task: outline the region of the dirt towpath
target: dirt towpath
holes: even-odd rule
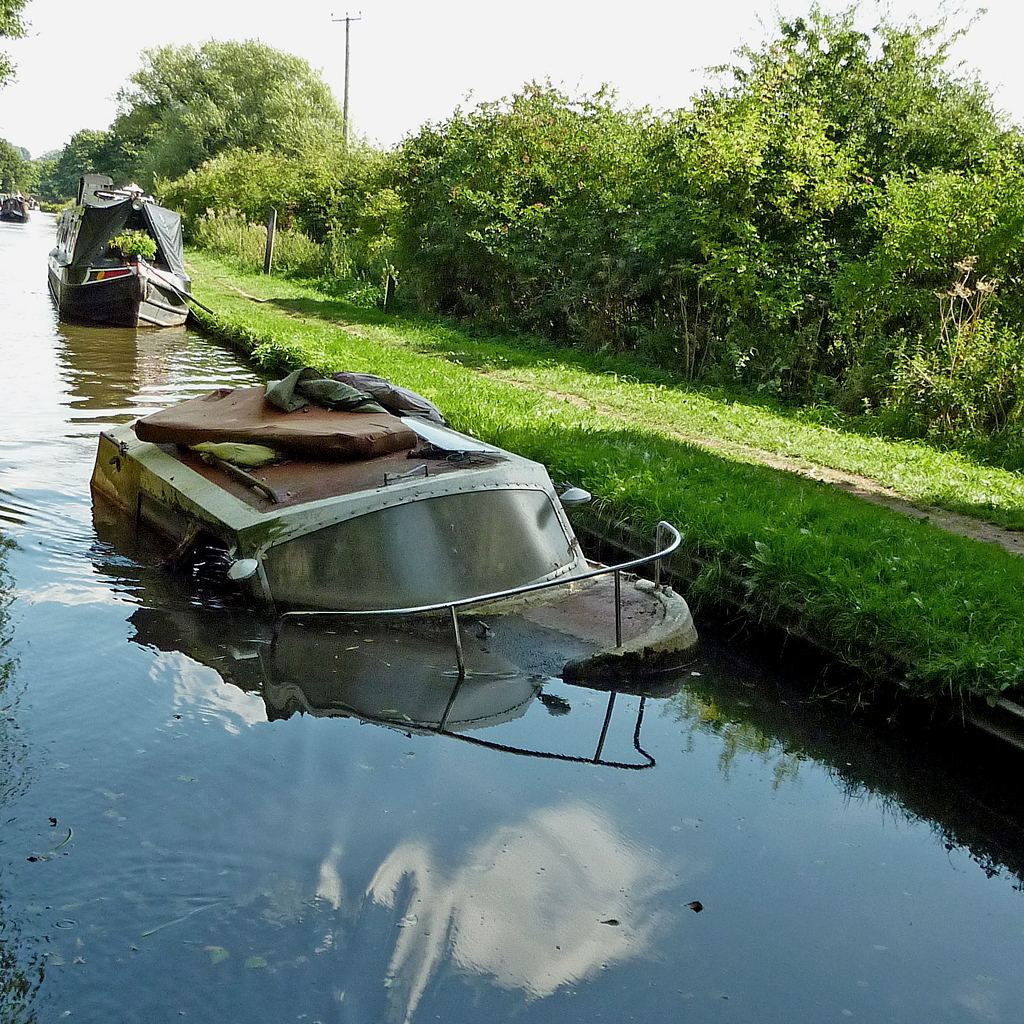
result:
[[[795,473],[806,478],[825,482],[865,500],[911,517],[927,520],[937,527],[959,535],[998,545],[1013,554],[1024,556],[1024,532],[1009,530],[973,517],[913,502],[892,489],[871,478],[815,464],[805,459],[788,459],[776,453],[710,437],[689,434],[681,431],[671,431],[670,436],[741,461]],[[577,396],[546,389],[544,394],[614,417],[615,410],[603,408]],[[489,373],[485,375],[519,387],[530,386],[499,374]]]

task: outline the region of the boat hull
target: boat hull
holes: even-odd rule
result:
[[[110,276],[102,269],[89,268],[84,272],[62,266],[51,257],[48,270],[49,287],[61,317],[66,320],[91,322],[124,327],[165,327],[185,324],[189,311],[186,302],[177,291],[136,265],[120,276]]]
[[[29,221],[29,204],[20,197],[7,197],[0,206],[0,221],[23,223]]]
[[[161,206],[135,186],[117,190],[107,175],[85,175],[81,180],[77,205],[64,210],[58,222],[56,242],[48,257],[48,284],[61,318],[130,328],[181,326],[189,315],[186,299],[192,285],[185,269],[180,215]]]

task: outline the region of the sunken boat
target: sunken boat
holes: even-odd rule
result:
[[[126,327],[161,327],[182,325],[187,317],[191,281],[185,270],[180,215],[163,207],[136,185],[115,189],[109,176],[92,174],[81,178],[77,204],[63,212],[58,224],[57,241],[48,258],[48,283],[62,319]]]
[[[667,667],[697,642],[687,602],[670,588],[637,575],[641,566],[655,566],[680,543],[677,530],[662,523],[655,553],[613,567],[594,564],[585,557],[563,506],[587,494],[579,489],[557,490],[543,465],[451,429],[436,408],[421,397],[368,374],[338,374],[326,379],[308,368],[265,386],[217,390],[101,433],[92,481],[93,497],[131,530],[149,530],[165,540],[168,566],[181,565],[195,550],[215,551],[226,583],[279,620],[336,615],[396,622],[432,618],[453,630],[458,667],[464,671],[458,614],[522,614],[540,626],[591,644],[584,665],[566,662],[569,674]]]

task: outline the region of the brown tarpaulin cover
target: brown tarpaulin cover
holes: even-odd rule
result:
[[[292,413],[286,413],[265,402],[265,387],[223,389],[183,402],[140,419],[135,423],[135,433],[142,441],[190,445],[206,441],[226,441],[264,444],[288,454],[324,459],[362,459],[413,448],[418,443],[417,435],[403,424],[400,418],[387,413],[334,411],[311,405]]]

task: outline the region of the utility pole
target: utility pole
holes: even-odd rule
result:
[[[332,22],[345,22],[345,65],[343,107],[343,136],[344,144],[347,150],[349,131],[349,75],[350,53],[350,23],[361,19],[361,11],[358,16],[352,17],[347,14],[342,18],[332,18]]]

